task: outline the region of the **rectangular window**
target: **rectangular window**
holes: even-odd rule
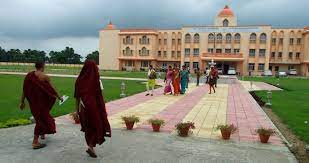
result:
[[[130,67],[134,66],[134,62],[132,61],[125,61],[125,65],[126,67]]]
[[[176,43],[175,39],[172,39],[172,45],[175,45]]]
[[[251,57],[255,57],[255,49],[250,49],[249,52],[249,56]]]
[[[269,70],[272,71],[272,66],[269,66]]]
[[[249,63],[248,67],[249,71],[254,71],[255,69],[255,63]]]
[[[149,61],[141,61],[141,67],[145,68],[148,67],[149,67]]]
[[[225,49],[225,53],[231,53],[231,49]]]
[[[278,58],[282,58],[282,52],[279,52],[278,54]]]
[[[292,59],[293,57],[293,52],[289,52],[289,59]]]
[[[288,66],[288,70],[294,69],[294,66],[290,65]]]
[[[158,43],[160,46],[162,42],[161,43],[161,39],[160,40],[159,38]]]
[[[164,39],[164,45],[167,45],[167,39]]]
[[[272,45],[276,45],[276,38],[272,38]]]
[[[158,51],[158,56],[161,57],[161,51]]]
[[[190,67],[190,62],[184,62],[184,64],[186,67]]]
[[[222,49],[216,49],[216,53],[222,53]]]
[[[195,69],[199,68],[199,62],[193,62],[193,69]]]
[[[292,38],[290,38],[290,43],[289,41],[290,45],[292,45],[294,44],[294,39]]]
[[[297,38],[297,45],[300,45],[301,43],[301,38]]]
[[[260,63],[258,66],[258,70],[260,71],[264,71],[265,64]]]
[[[175,51],[172,51],[172,57],[175,57]]]
[[[234,49],[234,53],[237,54],[240,52],[240,49]]]
[[[279,71],[279,66],[275,66],[275,71]]]
[[[178,45],[181,45],[181,39],[178,39]]]
[[[208,53],[213,53],[215,51],[211,48],[208,48]]]
[[[280,38],[279,43],[280,44],[282,45],[283,43],[283,38]]]
[[[165,70],[167,67],[167,63],[165,62],[164,63],[163,61],[162,66]]]
[[[271,58],[275,58],[275,56],[276,52],[272,52],[271,54]]]
[[[190,55],[190,48],[185,48],[185,55]]]
[[[199,55],[199,49],[198,48],[194,48],[193,51],[193,55],[196,55],[194,56]]]
[[[261,57],[265,57],[266,51],[266,49],[259,49],[259,56]]]
[[[181,51],[177,51],[177,58],[180,58],[181,56]]]
[[[164,51],[163,56],[166,57],[167,57],[167,51]]]
[[[296,59],[299,59],[300,57],[300,53],[298,51],[296,54]]]

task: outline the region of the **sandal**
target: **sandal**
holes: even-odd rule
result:
[[[46,147],[46,144],[40,144],[40,143],[36,145],[32,144],[32,147],[34,150]]]
[[[85,151],[89,154],[89,156],[93,158],[97,158],[97,156],[92,150],[89,149]]]

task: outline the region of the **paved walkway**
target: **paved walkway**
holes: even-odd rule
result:
[[[163,88],[156,89],[153,96],[145,96],[144,92],[136,95],[110,102],[106,104],[110,122],[113,129],[113,138],[103,145],[104,146],[97,149],[102,162],[203,162],[207,161],[226,162],[295,162],[295,158],[283,144],[283,139],[278,136],[272,136],[268,145],[260,144],[255,131],[260,126],[277,129],[260,107],[251,96],[243,83],[232,77],[224,77],[220,79],[215,94],[208,94],[209,86],[203,85],[196,87],[194,82],[189,84],[189,88],[185,95],[176,96],[168,95],[163,95]],[[27,162],[31,162],[32,158],[37,162],[59,162],[94,161],[85,156],[83,146],[84,142],[82,134],[79,130],[80,126],[73,124],[71,119],[67,116],[57,117],[58,134],[47,139],[51,143],[48,147],[39,151],[40,155],[36,155],[29,147],[31,142],[32,126],[27,126],[0,130],[0,146],[4,145],[0,149],[0,162]],[[196,128],[190,138],[180,138],[176,135],[175,124],[182,122],[191,121],[195,123]],[[233,135],[230,141],[222,141],[220,134],[215,128],[218,124],[226,124],[224,123],[235,124],[238,128],[238,132]],[[124,115],[134,115],[139,116],[141,121],[135,126],[135,130],[130,132],[123,130],[124,126],[120,117]],[[151,127],[146,121],[151,118],[159,118],[164,119],[166,123],[162,129],[162,133],[155,133],[151,132]],[[264,89],[272,86],[263,84],[262,86],[257,84],[255,89]]]

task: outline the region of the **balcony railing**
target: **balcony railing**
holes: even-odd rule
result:
[[[243,58],[243,54],[241,53],[203,53],[203,57],[209,57],[224,58]]]

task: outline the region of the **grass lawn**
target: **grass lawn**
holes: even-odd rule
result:
[[[137,78],[147,78],[147,72],[139,71],[131,71],[133,72],[127,71],[106,71],[100,70],[100,74],[101,76],[114,77],[118,77]],[[80,73],[81,67],[72,67],[52,66],[46,66],[45,72],[47,73],[54,74],[74,74],[76,75]],[[22,65],[0,65],[0,71],[19,72],[28,72],[33,70],[34,68],[34,66]]]
[[[21,112],[18,107],[19,105],[23,82],[24,76],[6,75],[0,75],[0,122],[4,122],[10,119],[16,119],[29,118],[31,115],[29,108]],[[74,111],[75,101],[73,97],[74,89],[75,78],[66,78],[52,77],[51,79],[59,94],[64,94],[70,96],[67,102],[60,106],[58,104],[58,100],[54,107],[51,114],[54,116],[58,116],[62,115],[67,114]],[[106,102],[121,98],[120,97],[120,88],[121,80],[103,80],[104,88],[104,97]],[[141,92],[145,91],[145,85],[140,82],[136,81],[125,81],[126,85],[126,95],[132,95]]]
[[[279,116],[283,122],[283,123],[287,124],[290,129],[303,140],[309,144],[309,83],[309,79],[289,78],[282,78],[278,79],[273,77],[268,77],[264,78],[260,77],[246,77],[245,80],[261,81],[277,85],[278,82],[280,86],[285,91],[273,91],[272,98],[272,107],[273,112]],[[265,91],[256,91],[256,94],[261,97],[265,102],[267,96]],[[308,122],[306,125],[305,121]]]

